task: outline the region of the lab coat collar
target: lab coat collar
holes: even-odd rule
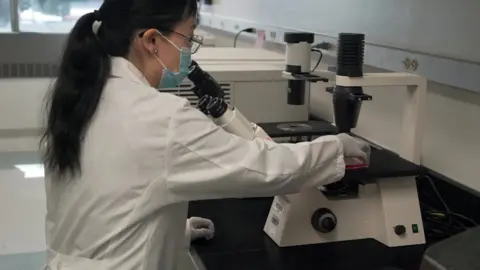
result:
[[[123,78],[132,80],[136,82],[150,86],[149,82],[147,80],[140,70],[134,66],[131,62],[124,58],[120,57],[111,57],[111,75],[115,77]]]

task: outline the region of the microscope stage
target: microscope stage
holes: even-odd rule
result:
[[[305,121],[303,122],[290,122],[268,123],[259,123],[258,125],[262,127],[267,134],[272,138],[292,137],[305,136],[309,137],[312,136],[319,136],[332,135],[337,133],[336,127],[325,121]],[[290,126],[292,129],[284,129],[285,126]]]
[[[410,176],[415,176],[419,175],[423,173],[423,168],[420,166],[413,163],[402,158],[398,155],[390,151],[386,150],[379,150],[372,147],[370,158],[370,164],[368,169],[367,178],[365,181],[367,183],[371,180],[379,179],[384,178],[405,177]]]
[[[423,171],[422,167],[415,164],[402,158],[397,154],[387,150],[381,150],[371,147],[370,163],[366,177],[363,181],[365,183],[373,182],[378,179],[385,178],[404,177],[420,175]],[[332,135],[337,134],[336,127],[325,121],[306,121],[304,122],[272,123],[263,123],[259,124],[271,138],[294,137],[306,137],[313,138],[319,136]],[[291,126],[291,129],[284,129],[285,126]]]

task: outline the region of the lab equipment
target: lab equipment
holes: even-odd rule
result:
[[[283,78],[282,74],[285,62],[282,55],[264,50],[243,48],[203,48],[193,55],[193,59],[199,63],[203,69],[212,75],[218,82],[225,94],[224,100],[229,104],[240,109],[245,116],[251,121],[257,123],[292,121],[306,121],[309,117],[309,104],[291,105],[284,102],[270,102],[274,100],[283,100],[287,98],[287,79]],[[198,98],[191,90],[193,85],[190,80],[186,80],[177,87],[162,89],[160,91],[171,93],[188,99],[193,107],[198,105]],[[308,96],[308,91],[304,94]]]
[[[192,61],[189,78],[194,84],[193,92],[200,98],[198,105],[198,109],[211,117],[216,124],[225,130],[248,140],[259,139],[271,140],[267,133],[259,126],[254,123],[249,122],[241,112],[233,106],[229,106],[224,100],[225,95],[220,86],[213,77],[202,69],[197,62]],[[342,144],[343,148],[342,158],[347,167],[351,167],[356,169],[361,168],[368,162],[369,146],[364,142],[355,139],[345,134],[340,134],[338,137]],[[338,181],[332,179],[330,183]]]
[[[275,197],[264,230],[279,246],[291,246],[370,238],[375,239],[390,247],[421,244],[425,241],[414,175],[390,175],[367,182],[362,181],[368,177],[368,164],[349,164],[361,166],[347,166],[347,171],[343,181],[315,189],[306,190],[298,194]],[[407,86],[409,93],[409,103],[405,108],[402,125],[402,150],[397,154],[402,158],[412,163],[419,164],[420,156],[421,131],[423,122],[423,108],[426,92],[426,79],[413,74],[391,73],[363,74],[364,35],[355,34],[341,34],[339,40],[339,57],[336,77],[329,71],[312,72],[307,64],[306,59],[310,57],[310,46],[313,34],[304,33],[290,33],[285,35],[285,40],[294,44],[287,44],[287,63],[283,76],[289,80],[290,92],[286,102],[296,105],[304,103],[302,87],[307,87],[309,82],[323,83],[328,90],[333,93],[335,124],[340,132],[349,132],[356,126],[362,102],[373,98],[363,93],[363,87],[388,86]],[[224,96],[217,92],[201,93],[197,88],[196,93],[201,98],[200,109],[214,117],[217,124],[223,127],[228,131],[249,139],[255,138],[256,125],[249,122],[239,111],[222,101]],[[199,87],[205,89],[216,89],[220,87],[212,85]],[[201,85],[201,81],[190,76],[191,80]],[[335,86],[328,81],[331,77],[335,78]],[[267,137],[266,133],[262,131],[258,137]],[[376,154],[386,150],[375,149]],[[297,85],[296,81],[301,81],[306,83]],[[193,70],[198,70],[198,64]],[[205,81],[214,81],[210,78]]]
[[[311,45],[314,41],[314,35],[311,33],[286,33],[284,39],[286,43],[286,55],[285,72],[289,76],[285,76],[288,80],[288,97],[287,104],[295,105],[299,106],[305,104],[305,102],[307,95],[305,95],[308,85],[309,86],[308,82],[314,82],[319,81],[328,82],[328,79],[316,75],[312,73],[310,61],[311,61]]]
[[[285,56],[282,54],[262,49],[256,48],[243,48],[221,47],[214,47],[216,48],[208,47],[202,47],[199,51],[192,56],[193,60],[194,60],[202,64],[202,66],[206,64],[216,63],[221,64],[248,64],[253,63],[262,65],[265,64],[277,64],[283,67],[285,63]]]
[[[423,244],[425,239],[414,175],[394,175],[378,176],[370,181],[364,181],[368,176],[367,163],[362,166],[348,168],[343,181],[315,189],[305,190],[298,194],[276,196],[265,224],[264,231],[279,246],[291,246],[372,238],[390,247]],[[426,94],[426,79],[413,74],[399,73],[381,73],[363,74],[364,35],[355,34],[340,34],[339,39],[339,54],[336,77],[329,71],[313,71],[309,68],[310,50],[314,35],[309,33],[289,33],[284,36],[287,43],[287,64],[282,74],[289,82],[289,95],[286,102],[297,106],[306,102],[302,97],[309,83],[323,83],[327,90],[333,93],[335,124],[340,132],[350,132],[357,124],[362,102],[373,98],[363,93],[363,87],[392,86],[406,86],[409,94],[409,101],[403,114],[401,143],[403,148],[396,153],[404,161],[419,164],[423,121],[423,111]],[[203,98],[199,108],[212,115],[219,125],[231,132],[250,139],[256,137],[253,131],[255,127],[233,107],[229,107],[222,101],[223,96],[216,93],[209,93],[213,96]],[[374,152],[387,155],[388,150],[377,147]],[[328,78],[335,78],[335,84],[330,83]],[[264,131],[260,136],[266,136]],[[204,94],[197,92],[200,97]]]
[[[297,194],[275,197],[264,230],[276,244],[282,247],[370,238],[375,239],[389,247],[423,244],[425,239],[414,175],[394,175],[372,179],[366,183],[361,180],[367,179],[369,169],[362,167],[362,169],[347,170],[343,181],[318,190],[310,189]],[[408,103],[405,107],[402,122],[401,150],[397,154],[403,159],[415,164],[420,164],[420,153],[426,91],[426,79],[413,74],[397,73],[379,73],[363,74],[364,36],[359,34],[340,34],[339,38],[337,71],[334,85],[323,78],[332,77],[330,71],[320,71],[310,72],[305,59],[310,56],[310,45],[313,40],[313,33],[289,33],[284,36],[287,43],[287,67],[283,73],[284,77],[292,81],[298,80],[313,83],[323,83],[327,90],[333,93],[335,124],[340,132],[349,132],[356,126],[362,102],[373,98],[364,94],[362,87],[395,86],[406,86],[409,96]],[[298,86],[289,93],[292,95],[301,93],[300,84],[294,84]],[[387,150],[377,146],[371,154],[380,154]],[[286,100],[295,104],[304,102],[297,98],[290,98]]]
[[[364,93],[362,86],[350,86],[336,85],[333,89],[329,88],[333,95],[333,100],[335,123],[339,131],[343,133],[350,133],[351,129],[356,127],[359,118],[362,102],[368,100],[372,100],[371,96]],[[365,37],[361,34],[340,34],[339,41],[337,61],[337,75],[352,78],[359,78],[363,77],[363,66]]]
[[[214,78],[200,67],[196,61],[192,61],[191,67],[191,71],[188,77],[194,85],[192,90],[199,99],[198,108],[207,115],[212,116],[214,122],[225,130],[233,134],[235,134],[246,139],[252,140],[255,138],[262,138],[269,139],[269,136],[260,127],[255,124],[250,122],[240,111],[233,106],[229,106],[224,99],[226,95],[222,88]]]
[[[194,86],[192,90],[199,98],[198,109],[211,117],[216,124],[228,132],[249,140],[258,139],[262,139],[271,140],[268,134],[258,125],[249,121],[240,111],[233,106],[229,106],[224,100],[225,95],[220,86],[213,77],[201,68],[196,61],[192,61],[189,79],[193,82]],[[367,145],[345,134],[340,134],[338,137],[342,143],[343,147],[343,156],[353,157],[362,159],[366,159],[367,152],[361,147]]]

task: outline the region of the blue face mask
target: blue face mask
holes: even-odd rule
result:
[[[190,72],[190,67],[192,59],[190,49],[185,47],[181,48],[165,37],[164,37],[167,41],[180,51],[180,60],[179,71],[175,72],[170,69],[157,57],[157,59],[164,68],[162,76],[160,83],[158,87],[161,88],[173,88],[177,86],[187,77]]]

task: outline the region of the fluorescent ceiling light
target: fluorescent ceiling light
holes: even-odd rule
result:
[[[20,170],[24,173],[24,177],[28,179],[29,178],[43,178],[45,177],[44,168],[43,164],[22,164],[18,165],[15,165],[16,168]]]

